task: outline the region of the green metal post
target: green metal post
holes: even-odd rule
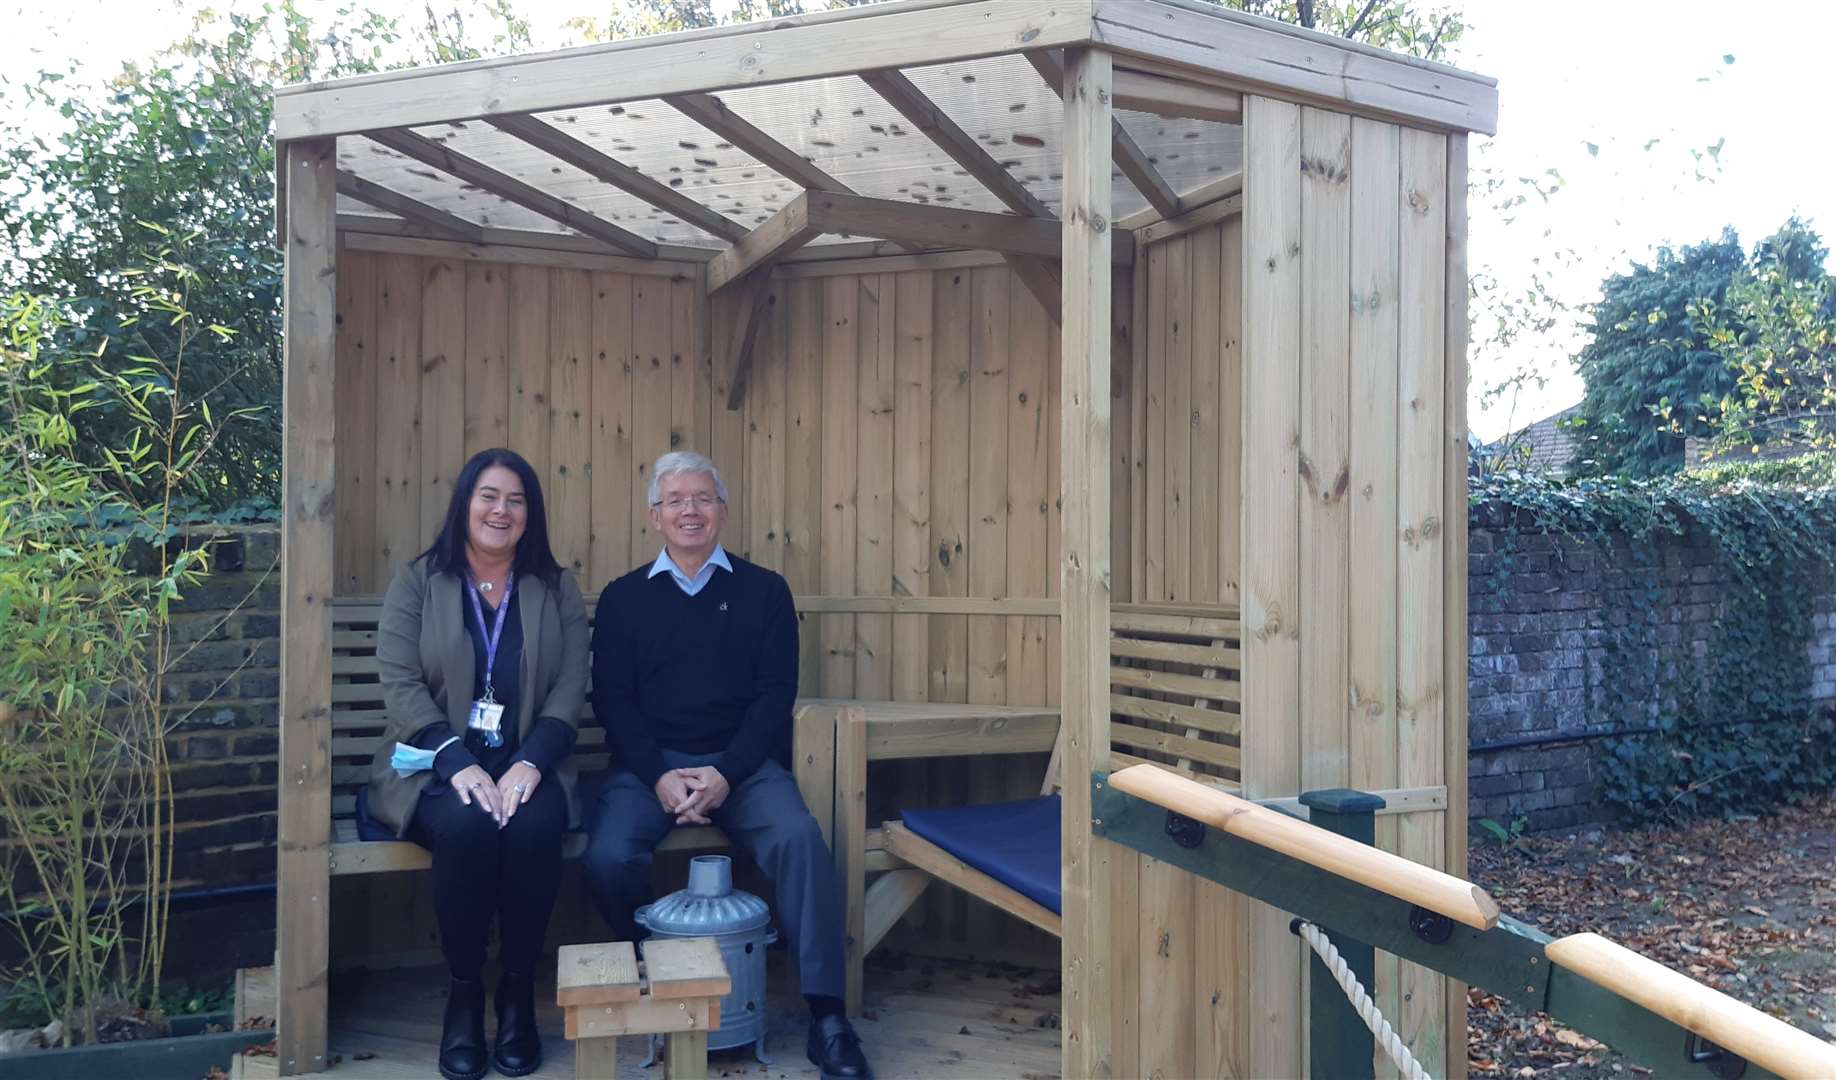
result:
[[[1374,1080],[1374,1038],[1320,957],[1310,952],[1310,1074],[1318,1080]],[[1342,788],[1303,793],[1298,800],[1309,810],[1311,824],[1368,845],[1375,843],[1374,814],[1386,804],[1379,796]],[[1359,983],[1369,990],[1374,986],[1374,947],[1329,929],[1327,935]]]

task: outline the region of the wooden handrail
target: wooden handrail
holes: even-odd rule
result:
[[[994,597],[827,595],[804,594],[793,597],[797,610],[806,614],[889,614],[1017,616],[1059,618],[1059,600],[1047,597]],[[1239,633],[1236,608],[1215,605],[1163,604],[1130,604],[1112,605],[1112,617],[1116,629],[1204,633],[1233,638]],[[373,621],[381,614],[381,594],[338,596],[333,601],[334,622]],[[584,598],[589,611],[594,607],[598,594],[589,594]]]
[[[1381,850],[1332,833],[1150,764],[1132,766],[1109,775],[1111,787],[1375,890],[1434,911],[1477,930],[1490,930],[1498,923],[1499,907],[1481,887]]]
[[[1836,1046],[1702,984],[1650,958],[1593,933],[1577,933],[1552,942],[1545,949],[1550,961],[1601,987],[1634,1002],[1655,1013],[1786,1080],[1821,1080],[1836,1076]]]

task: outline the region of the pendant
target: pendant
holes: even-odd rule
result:
[[[480,583],[480,590],[485,593],[488,593],[492,591],[493,587],[492,583],[488,581]]]

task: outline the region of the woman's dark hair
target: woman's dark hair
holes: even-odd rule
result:
[[[467,461],[456,479],[443,523],[431,546],[419,557],[428,561],[430,571],[464,575],[467,570],[466,549],[468,541],[469,506],[483,471],[495,466],[502,466],[516,473],[523,485],[526,503],[526,528],[518,543],[512,565],[513,575],[539,577],[552,586],[558,584],[562,569],[552,551],[547,527],[545,502],[536,472],[523,457],[509,449],[495,448],[478,452]]]

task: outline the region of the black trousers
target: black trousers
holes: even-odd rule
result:
[[[433,853],[434,904],[443,952],[454,979],[480,979],[492,920],[498,918],[502,964],[507,972],[534,975],[559,887],[562,836],[567,820],[566,796],[551,774],[545,774],[542,783],[502,829],[475,803],[466,806],[449,786],[422,795],[407,836]]]
[[[845,995],[844,920],[840,889],[833,858],[791,775],[774,760],[769,760],[731,792],[721,807],[708,816],[774,883],[779,910],[775,913],[798,963],[802,994],[841,998]],[[675,825],[673,816],[663,812],[654,791],[628,770],[613,776],[586,815],[592,836],[584,859],[594,901],[616,940],[639,941],[644,935],[633,919],[635,909],[651,900],[651,873],[655,848]],[[691,756],[665,750],[664,761],[671,768],[713,764],[719,755]]]

